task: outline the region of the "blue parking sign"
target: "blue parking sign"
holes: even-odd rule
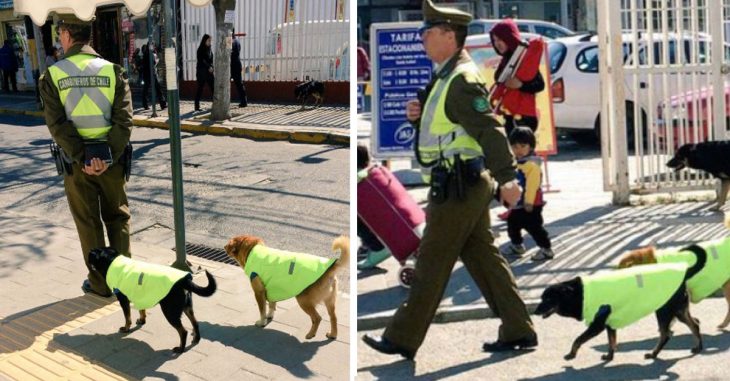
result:
[[[417,99],[417,90],[425,88],[431,78],[433,63],[426,55],[418,29],[422,23],[414,22],[405,22],[401,23],[377,23],[371,25],[371,57],[373,57],[373,88],[371,145],[373,153],[378,158],[413,156],[413,143],[415,136],[415,129],[406,119],[406,104],[409,100]]]

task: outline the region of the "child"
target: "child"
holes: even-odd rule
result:
[[[528,81],[524,82],[513,76],[504,83],[508,89],[517,90],[526,95],[528,95],[527,100],[531,103],[521,115],[513,115],[510,113],[505,113],[505,128],[508,138],[513,129],[518,126],[528,126],[534,133],[538,127],[538,121],[537,112],[535,104],[535,94],[544,90],[545,84],[542,76],[538,69],[535,77]],[[503,57],[502,58],[494,75],[495,81],[498,79],[518,45],[528,46],[522,39],[517,26],[511,19],[505,19],[494,25],[490,32],[490,38],[496,53]],[[523,61],[523,65],[529,64]]]
[[[361,241],[362,245],[358,252],[358,259],[357,268],[361,270],[373,268],[392,255],[389,251],[358,216],[357,223],[357,234]],[[358,144],[357,149],[357,168],[358,182],[364,179],[368,176],[368,171],[370,167],[370,159],[367,147]],[[364,258],[360,259],[361,254]]]
[[[533,154],[536,142],[533,132],[528,127],[516,127],[509,136],[509,141],[517,161],[517,178],[523,190],[522,196],[516,207],[511,210],[507,219],[508,233],[511,242],[506,253],[520,256],[526,252],[520,230],[525,229],[533,238],[540,249],[531,257],[532,261],[551,259],[555,256],[551,249],[551,244],[548,234],[543,225],[542,209],[544,204],[541,187],[541,159]]]

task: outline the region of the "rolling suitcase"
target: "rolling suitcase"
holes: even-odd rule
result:
[[[425,224],[425,214],[421,207],[416,203],[396,177],[386,167],[378,166],[369,167],[367,177],[358,183],[357,212],[360,218],[388,249],[401,265],[398,274],[398,281],[405,287],[409,287],[413,276],[414,264]]]

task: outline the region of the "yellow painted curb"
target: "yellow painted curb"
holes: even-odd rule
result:
[[[234,127],[232,132],[232,136],[239,137],[262,140],[288,140],[290,136],[290,133],[286,131],[264,130],[250,129],[251,128]]]
[[[132,378],[127,375],[110,368],[92,362],[53,341],[54,335],[67,333],[79,327],[106,316],[119,311],[118,304],[112,303],[112,299],[104,299],[94,296],[88,295],[59,302],[5,323],[0,328],[0,378],[8,378],[12,380],[59,380],[80,379],[103,380],[128,380]]]
[[[194,133],[206,133],[207,131],[207,126],[200,124],[190,124],[186,123],[181,125],[181,131],[189,132]]]
[[[214,135],[218,135],[229,136],[232,134],[232,129],[227,127],[215,125],[211,125],[213,126],[207,126],[205,130],[208,134]]]
[[[298,132],[294,132],[291,136],[291,140],[295,142],[310,143],[324,143],[327,139],[327,134],[315,133]]]

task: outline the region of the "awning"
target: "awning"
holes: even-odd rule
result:
[[[14,10],[16,15],[28,15],[36,25],[44,25],[50,12],[63,13],[75,13],[77,17],[83,20],[90,20],[94,15],[96,8],[100,6],[116,4],[123,4],[129,9],[131,13],[138,16],[146,13],[150,6],[153,0],[14,0]],[[205,6],[211,3],[213,0],[186,0],[191,4],[195,6]]]

